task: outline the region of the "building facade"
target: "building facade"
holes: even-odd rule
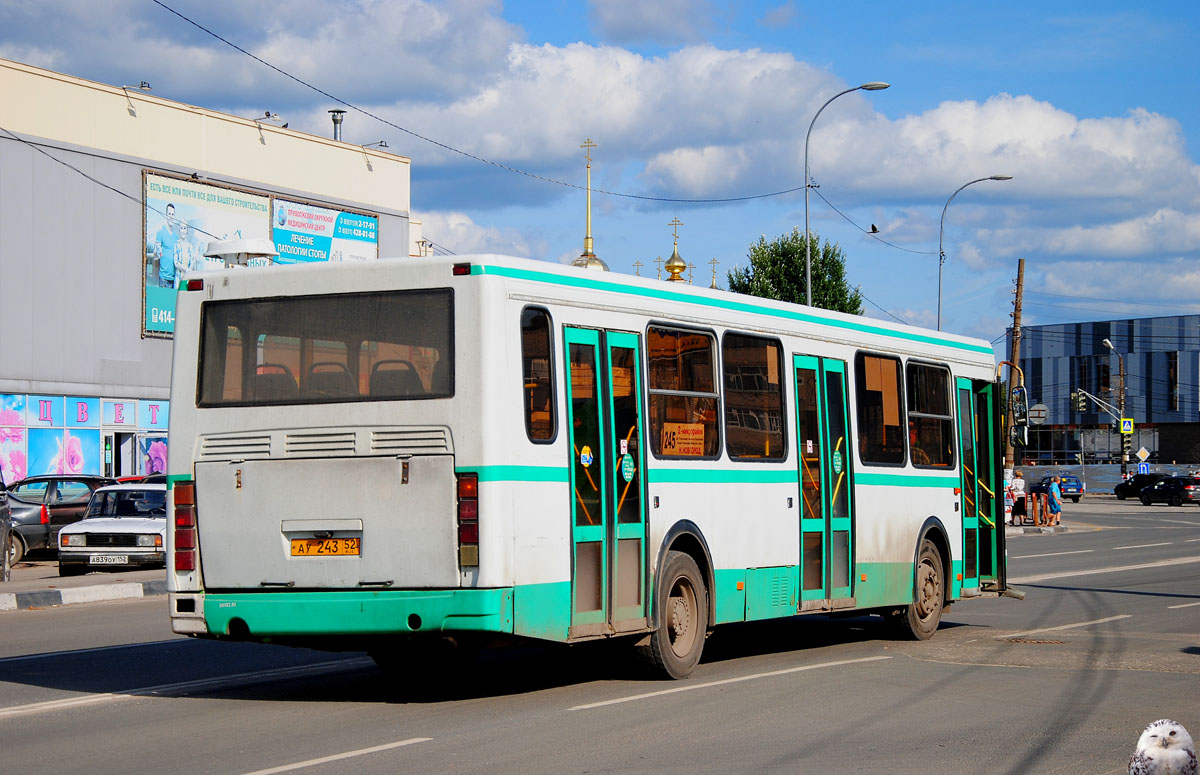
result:
[[[175,290],[184,277],[225,265],[221,256],[208,255],[211,243],[247,240],[268,246],[259,263],[372,260],[412,255],[420,235],[409,219],[410,160],[384,152],[288,129],[278,117],[243,118],[161,98],[141,87],[106,85],[0,59],[0,290],[0,469],[7,484],[28,474],[52,472],[133,475],[162,470],[166,453]]]
[[[1200,315],[1172,316],[1022,327],[1020,360],[1031,404],[1044,404],[1048,410],[1044,424],[1032,427],[1025,458],[1032,462],[1077,463],[1081,454],[1086,462],[1119,462],[1122,446],[1115,418],[1099,403],[1104,401],[1114,413],[1133,420],[1132,451],[1146,448],[1152,462],[1200,463]],[[1080,413],[1070,395],[1081,390],[1087,393],[1085,410]],[[1124,378],[1124,412],[1119,411],[1123,370]]]

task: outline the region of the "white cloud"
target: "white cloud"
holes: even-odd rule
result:
[[[422,233],[425,238],[458,254],[491,253],[519,256],[534,255],[533,245],[515,229],[482,226],[474,222],[467,214],[460,212],[412,212],[412,218],[422,221]]]

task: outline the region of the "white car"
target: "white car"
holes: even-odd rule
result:
[[[166,509],[166,484],[130,483],[97,488],[92,494],[82,520],[63,528],[59,534],[59,576],[72,576],[103,568],[127,568],[165,565]]]

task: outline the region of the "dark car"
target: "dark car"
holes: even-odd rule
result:
[[[1149,505],[1153,503],[1164,502],[1174,506],[1179,506],[1186,502],[1191,503],[1200,502],[1200,480],[1187,477],[1165,477],[1141,490],[1139,497],[1143,505]]]
[[[1084,484],[1078,477],[1068,474],[1059,474],[1060,493],[1064,498],[1068,498],[1077,504],[1085,493],[1086,489]],[[1048,494],[1051,481],[1053,475],[1046,475],[1039,482],[1030,486],[1028,491],[1032,494]]]
[[[1128,479],[1117,484],[1114,488],[1114,493],[1119,501],[1131,497],[1137,497],[1141,494],[1142,489],[1160,480],[1168,477],[1168,474],[1162,473],[1147,473],[1143,474],[1136,474]]]
[[[92,492],[99,487],[114,483],[111,478],[91,475],[63,475],[30,476],[12,485],[8,490],[13,532],[9,552],[10,564],[15,565],[27,552],[56,547],[58,532],[63,526],[81,520]]]
[[[0,471],[0,581],[8,581],[10,573],[10,553],[9,549],[11,538],[11,512],[8,499],[8,493],[3,480],[3,475]]]

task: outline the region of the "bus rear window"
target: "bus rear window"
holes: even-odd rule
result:
[[[197,404],[203,407],[290,404],[437,398],[453,396],[453,295],[450,289],[442,289],[207,302],[203,307]]]

